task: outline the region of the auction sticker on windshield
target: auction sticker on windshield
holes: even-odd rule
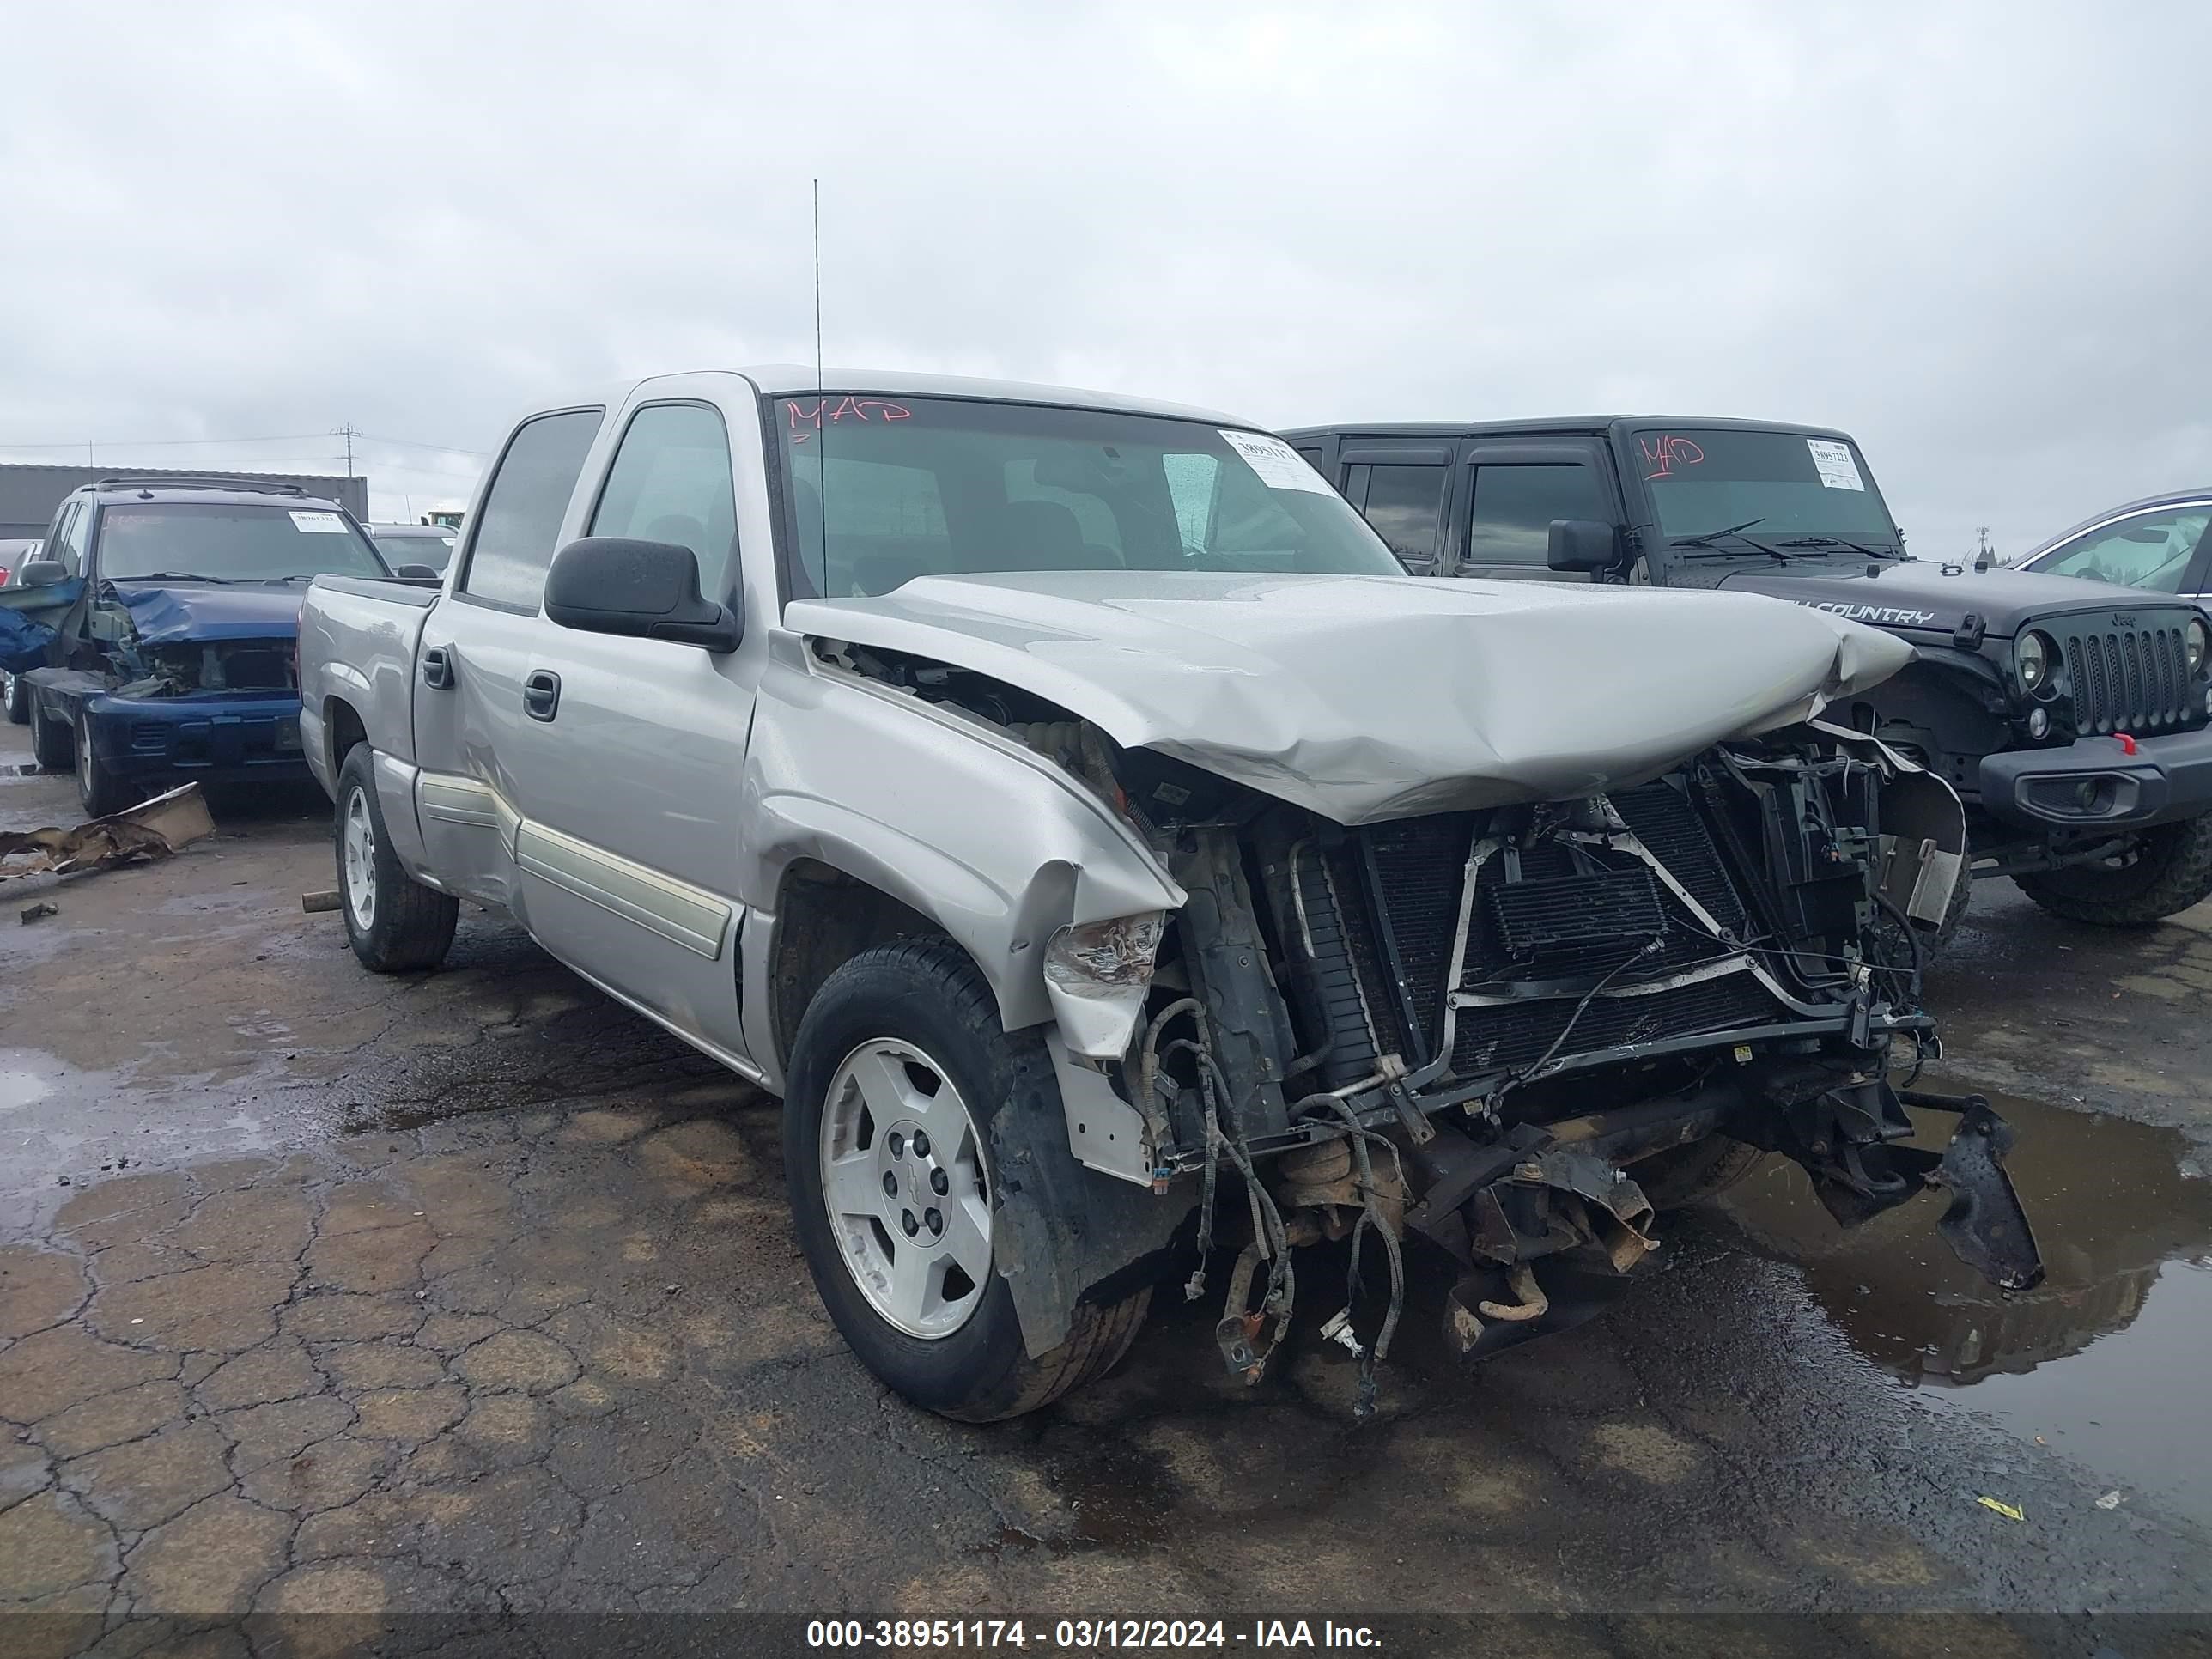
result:
[[[345,523],[337,514],[326,511],[292,510],[289,514],[298,530],[304,532],[344,534]]]
[[[1807,444],[1822,485],[1826,488],[1863,491],[1865,487],[1848,444],[1840,441],[1808,439]]]
[[[1222,436],[1268,487],[1330,494],[1332,487],[1291,446],[1281,440],[1266,434],[1219,428]]]

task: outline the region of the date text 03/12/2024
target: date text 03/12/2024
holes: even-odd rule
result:
[[[806,1626],[806,1644],[812,1649],[872,1650],[997,1649],[1088,1651],[1214,1648],[1378,1650],[1382,1640],[1370,1626],[1303,1620],[1256,1620],[1240,1628],[1220,1620],[1058,1620],[1048,1625],[1042,1620],[814,1620]]]

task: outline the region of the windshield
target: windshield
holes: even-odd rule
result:
[[[1851,551],[1844,543],[1886,555],[1898,552],[1897,535],[1887,509],[1853,442],[1789,433],[1654,427],[1631,434],[1628,455],[1650,495],[1660,528],[1666,538],[1703,537],[1741,526],[1770,547],[1802,538],[1833,544],[1835,550]],[[1732,539],[1723,539],[1721,550],[1753,551]]]
[[[884,398],[835,393],[779,400],[775,410],[798,568],[787,573],[794,598],[881,595],[918,576],[1001,572],[1124,569],[1404,575],[1404,568],[1356,512],[1286,443],[1262,434],[1150,416],[943,398]]]
[[[325,508],[195,502],[167,502],[108,507],[100,519],[97,547],[97,573],[107,580],[196,577],[221,581],[271,581],[327,574],[378,578],[388,574],[363,534],[339,513]]]
[[[395,568],[404,564],[419,564],[443,574],[455,546],[454,536],[412,533],[375,534],[373,538],[386,562]]]

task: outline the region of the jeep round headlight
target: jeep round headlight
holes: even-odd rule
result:
[[[2185,628],[2185,645],[2189,672],[2193,674],[2200,671],[2205,660],[2209,644],[2212,644],[2212,633],[2202,619],[2193,617]]]
[[[2055,650],[2050,641],[2040,633],[2031,631],[2021,635],[2015,647],[2015,671],[2022,688],[2031,693],[2039,691],[2048,680]]]

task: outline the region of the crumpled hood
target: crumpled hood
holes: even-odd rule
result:
[[[1563,799],[1643,781],[1713,742],[1804,720],[1827,699],[1881,682],[1911,659],[1909,645],[1871,629],[1747,593],[1427,579],[1127,572],[1075,572],[918,579],[881,598],[799,601],[786,608],[785,626],[805,635],[907,653],[984,673],[1047,699],[1096,724],[1124,747],[1150,747],[1347,824],[1512,802]]]
[[[1782,568],[1763,562],[1726,576],[1725,588],[1771,594],[1879,627],[1949,635],[1972,613],[1991,636],[2009,637],[2039,618],[2085,612],[2131,613],[2190,604],[2174,595],[2133,589],[2083,578],[1997,568],[1986,571],[1921,560],[1851,562],[1839,558]]]
[[[179,585],[173,587],[127,581],[113,585],[115,599],[128,611],[141,646],[252,639],[295,639],[304,589],[302,585]]]

